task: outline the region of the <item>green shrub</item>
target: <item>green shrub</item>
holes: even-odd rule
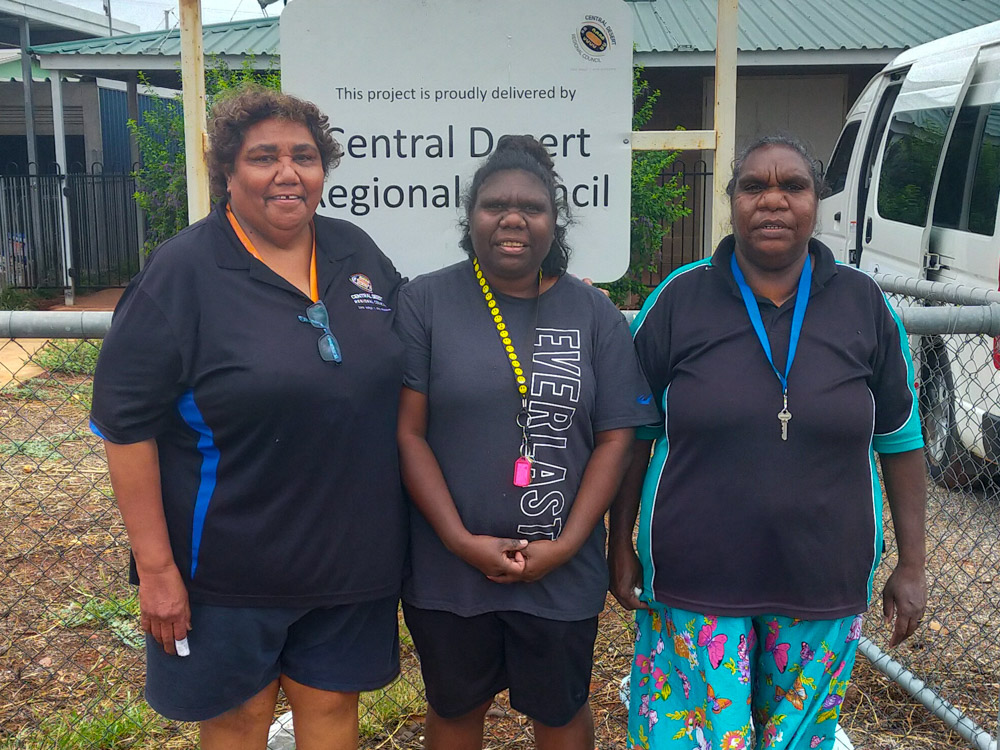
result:
[[[678,155],[678,151],[632,151],[630,234],[630,259],[628,271],[619,281],[599,286],[608,290],[612,300],[618,305],[641,304],[650,291],[642,279],[644,273],[657,270],[664,235],[673,221],[691,212],[683,203],[688,187],[679,184],[677,174],[664,181],[663,175]],[[635,66],[633,73],[633,130],[639,130],[651,119],[654,106],[660,96],[660,91],[651,88],[643,76],[643,67]]]
[[[154,98],[154,105],[144,113],[140,123],[130,119],[129,128],[136,137],[141,157],[141,166],[135,173],[137,184],[136,201],[146,214],[147,234],[143,249],[147,254],[188,225],[183,109],[180,94],[173,99]],[[280,91],[280,72],[272,67],[264,71],[253,70],[254,58],[248,55],[239,69],[231,69],[218,57],[210,58],[206,71],[206,99],[209,109],[219,96],[252,82]],[[140,78],[146,88],[151,88],[146,78]]]
[[[43,308],[58,295],[62,294],[61,290],[22,289],[11,287],[2,287],[0,291],[0,310],[9,311],[39,310]]]

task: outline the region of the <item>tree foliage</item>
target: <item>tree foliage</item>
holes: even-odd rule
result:
[[[130,119],[128,124],[137,141],[141,157],[141,165],[136,171],[137,191],[134,197],[139,206],[145,211],[147,228],[144,250],[147,254],[164,241],[182,230],[188,223],[182,98],[179,94],[171,99],[156,97],[148,80],[140,74],[140,81],[153,97],[153,106],[142,115],[140,123]],[[272,67],[264,71],[254,70],[254,57],[247,57],[240,68],[231,69],[220,58],[211,58],[206,68],[206,98],[208,109],[220,97],[252,81],[276,90],[280,90],[280,72]]]
[[[676,219],[691,213],[684,203],[687,187],[679,183],[679,175],[675,174],[668,178],[664,175],[678,155],[678,151],[633,151],[631,179],[630,244],[630,262],[626,274],[616,282],[600,285],[609,291],[612,301],[619,305],[641,303],[650,292],[642,278],[644,273],[657,270],[664,234]],[[633,130],[639,130],[651,119],[654,107],[660,96],[660,91],[651,88],[643,76],[644,69],[637,65],[633,71]]]

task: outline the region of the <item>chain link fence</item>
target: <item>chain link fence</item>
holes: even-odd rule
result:
[[[102,444],[88,429],[93,366],[110,313],[1,313],[0,337],[0,750],[147,748],[197,748],[196,727],[162,720],[142,701],[143,655],[135,594],[127,582],[128,541],[112,495]],[[1000,499],[992,475],[996,431],[978,429],[979,443],[967,427],[980,412],[1000,415],[1000,375],[995,368],[992,336],[1000,333],[1000,316],[988,309],[966,333],[952,307],[926,309],[924,299],[896,297],[893,301],[905,314],[917,367],[921,406],[932,448],[928,516],[929,610],[915,637],[887,657],[881,651],[888,639],[877,602],[868,616],[863,652],[883,671],[892,673],[899,684],[889,682],[870,662],[860,658],[841,721],[857,748],[872,750],[973,747],[987,750],[997,723],[1000,653]],[[426,709],[416,656],[403,627],[401,678],[386,689],[361,696],[362,748],[422,748],[422,718]],[[596,641],[592,695],[598,748],[624,748],[627,717],[619,697],[619,681],[629,670],[632,651],[631,617],[609,600]],[[527,722],[500,698],[488,715],[486,748],[533,747]],[[279,706],[270,744],[274,750],[292,749],[286,706]],[[888,563],[895,558],[887,509]],[[948,728],[934,713],[959,726],[960,734]],[[876,591],[891,568],[882,566]]]
[[[928,604],[924,620],[914,636],[889,654],[884,653],[890,632],[882,623],[878,598],[872,601],[860,650],[874,667],[894,681],[872,689],[868,706],[860,705],[842,722],[856,744],[868,748],[967,747],[996,750],[1000,696],[1000,470],[997,465],[1000,434],[994,423],[1000,416],[1000,350],[996,344],[1000,329],[1000,294],[952,285],[876,276],[906,326],[913,359],[920,414],[925,436],[928,473],[927,536]],[[879,593],[897,557],[886,507],[887,552],[874,584]],[[941,721],[953,729],[946,733]]]

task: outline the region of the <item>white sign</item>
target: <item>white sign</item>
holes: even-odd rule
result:
[[[573,252],[570,269],[578,275],[605,281],[618,279],[627,269],[629,251],[632,18],[627,4],[619,0],[295,0],[281,15],[281,62],[283,90],[315,102],[330,119],[345,156],[327,180],[320,213],[353,221],[367,230],[404,275],[413,276],[463,259],[459,243],[462,192],[502,134],[535,134],[553,157],[574,221],[568,236]]]

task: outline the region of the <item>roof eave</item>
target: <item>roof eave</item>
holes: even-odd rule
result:
[[[180,55],[134,55],[114,54],[110,55],[75,53],[68,54],[37,54],[41,69],[67,71],[78,71],[82,73],[97,70],[147,71],[156,70],[166,70],[177,71],[180,64]],[[255,54],[252,58],[252,67],[257,70],[265,70],[278,68],[280,64],[279,55]],[[209,55],[208,60],[220,60],[230,67],[241,67],[249,58],[244,55]]]
[[[87,34],[93,36],[102,36],[108,32],[108,22],[105,15],[82,9],[56,0],[34,0],[30,3],[20,0],[0,0],[0,15],[26,19],[31,23],[41,24]],[[116,19],[111,24],[116,33],[131,33],[139,31],[139,26]]]
[[[883,65],[893,60],[902,50],[893,48],[889,49],[792,50],[765,50],[739,51],[737,55],[737,66],[752,67],[825,66]],[[636,51],[633,57],[634,63],[649,68],[697,67],[712,68],[715,64],[715,51]]]

